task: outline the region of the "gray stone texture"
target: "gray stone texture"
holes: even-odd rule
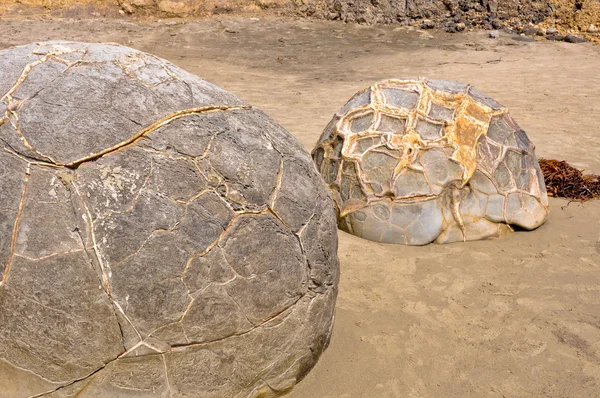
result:
[[[319,174],[303,147],[279,125],[235,96],[184,71],[162,59],[122,46],[65,42],[46,42],[0,51],[0,329],[0,397],[272,397],[288,392],[314,365],[330,338],[339,275],[335,207]]]
[[[544,223],[548,214],[548,205],[545,185],[532,143],[503,106],[470,86],[455,82],[420,79],[383,81],[357,93],[334,117],[324,131],[313,152],[313,158],[323,176],[338,207],[340,228],[363,238],[381,242],[420,245],[432,242],[444,243],[499,237],[511,231],[513,225],[530,231]],[[390,119],[403,121],[391,125]],[[369,124],[363,121],[368,114]]]

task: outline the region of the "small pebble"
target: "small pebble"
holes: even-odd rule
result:
[[[558,41],[564,41],[565,37],[566,36],[555,34],[551,34],[553,35],[548,35],[546,36],[547,40]]]
[[[572,43],[581,43],[589,41],[586,38],[570,34],[567,34],[564,39],[565,42]]]
[[[559,33],[557,29],[553,27],[546,29],[546,34],[549,35],[557,35]]]
[[[456,30],[460,32],[460,31],[464,31],[466,29],[466,25],[464,23],[460,22],[456,24]]]
[[[587,30],[588,33],[597,33],[599,30],[600,29],[593,24],[590,24]]]
[[[504,27],[503,23],[500,21],[496,19],[495,18],[492,22],[492,27],[495,29],[500,29]]]
[[[493,39],[498,39],[500,35],[500,32],[498,30],[494,30],[489,32],[489,37]]]
[[[432,20],[426,19],[427,20],[423,20],[423,21],[421,24],[421,28],[424,29],[433,29],[435,28],[435,24]]]
[[[513,38],[515,41],[526,42],[533,42],[536,40],[532,37],[526,36],[517,36]]]

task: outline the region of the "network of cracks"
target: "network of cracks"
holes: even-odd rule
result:
[[[0,245],[0,325],[0,372],[29,383],[23,396],[68,396],[85,391],[163,391],[169,394],[202,391],[218,395],[244,396],[285,391],[313,365],[329,338],[337,278],[335,216],[325,190],[319,189],[318,176],[299,144],[268,117],[229,94],[157,58],[117,46],[50,43],[11,50],[26,60],[24,65],[3,69],[2,82],[15,77],[0,102],[1,170],[0,234],[11,237]],[[141,95],[147,111],[136,114],[132,101]],[[15,61],[0,53],[0,64]]]
[[[536,159],[533,145],[504,107],[470,86],[453,82],[417,79],[413,80],[391,80],[378,83],[356,94],[335,116],[326,128],[313,152],[313,157],[338,206],[341,228],[365,238],[377,241],[420,245],[436,241],[441,243],[497,237],[512,230],[511,225],[527,229],[536,228],[544,222],[548,212],[547,197],[543,177]]]

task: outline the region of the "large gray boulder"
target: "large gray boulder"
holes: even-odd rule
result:
[[[313,152],[314,160],[329,186],[338,207],[340,228],[361,237],[380,242],[417,245],[433,242],[444,243],[498,237],[512,231],[514,226],[529,230],[537,228],[545,222],[548,214],[548,201],[544,179],[535,155],[534,146],[504,107],[471,86],[455,82],[423,79],[382,81],[359,92],[336,114],[324,131]]]
[[[63,42],[47,42],[0,51],[0,395],[4,398],[37,397],[270,397],[286,392],[312,368],[329,341],[338,281],[337,238],[334,205],[308,154],[293,137],[267,116],[231,94],[192,75],[159,58],[122,46]]]

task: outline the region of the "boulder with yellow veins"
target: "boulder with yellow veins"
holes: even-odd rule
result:
[[[511,225],[532,230],[544,223],[549,212],[544,180],[534,153],[534,146],[502,105],[470,86],[455,82],[423,79],[409,80],[389,80],[380,82],[357,93],[334,117],[324,131],[313,152],[313,158],[327,183],[338,208],[340,228],[361,237],[380,242],[421,245],[435,241],[441,243],[497,237],[512,230]]]

